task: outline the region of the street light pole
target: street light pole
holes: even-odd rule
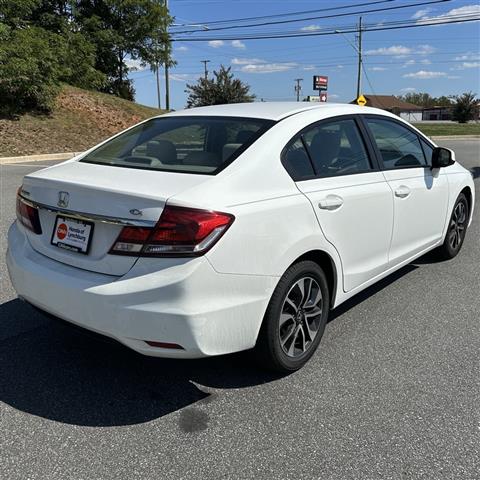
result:
[[[157,95],[158,105],[158,109],[161,109],[161,102],[160,83],[159,66],[159,62],[157,60],[156,69],[156,77]]]
[[[169,74],[168,59],[165,59],[165,99],[166,111],[170,110],[170,101],[169,78]],[[165,2],[164,4],[168,15],[168,0],[164,0]],[[168,34],[168,25],[167,28],[167,41],[169,41]]]
[[[362,61],[362,18],[360,15],[359,21],[358,42],[358,64],[357,85],[357,98],[359,97],[361,93]]]
[[[346,35],[340,30],[335,30],[335,33],[342,35],[349,45],[357,52],[358,56],[358,62],[357,85],[357,98],[360,96],[361,92],[362,65],[363,60],[362,55],[362,17],[359,18],[358,35],[358,47],[352,43]]]
[[[293,80],[296,82],[295,89],[294,87],[296,94],[296,101],[298,102],[300,101],[300,97],[301,87],[300,82],[304,80],[302,78],[298,78]]]
[[[204,64],[204,73],[205,81],[209,80],[208,79],[208,76],[207,63],[211,62],[209,61],[211,60],[201,60],[200,62]]]

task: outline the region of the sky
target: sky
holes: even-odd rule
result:
[[[175,24],[170,31],[191,31],[187,33],[172,35],[185,40],[173,42],[173,55],[178,64],[170,70],[171,109],[183,109],[186,103],[186,83],[193,83],[204,74],[204,66],[201,60],[211,60],[208,64],[209,76],[221,65],[231,66],[234,75],[249,84],[258,101],[284,101],[295,100],[294,79],[303,77],[301,97],[317,94],[312,89],[312,75],[325,75],[329,77],[328,102],[349,102],[356,97],[357,58],[355,33],[290,38],[246,40],[234,37],[247,34],[284,33],[322,33],[322,31],[347,30],[357,24],[361,11],[364,24],[380,27],[393,21],[408,20],[417,25],[446,15],[475,14],[480,18],[480,2],[473,0],[453,0],[420,5],[430,0],[391,0],[374,4],[366,0],[169,0],[169,8]],[[364,71],[362,75],[362,94],[402,95],[409,92],[427,92],[434,96],[460,94],[469,90],[480,95],[480,21],[458,24],[438,25],[383,31],[363,32]],[[322,9],[326,11],[264,20],[241,21],[242,25],[256,23],[358,12],[354,14],[329,18],[305,20],[292,23],[215,31],[206,31],[205,27],[216,28],[239,23],[209,25],[210,22]],[[155,76],[148,68],[142,69],[137,62],[129,60],[127,64],[138,69],[130,73],[136,92],[136,102],[157,107],[157,98]],[[204,37],[215,38],[229,35],[230,40],[191,41],[192,38]],[[418,4],[412,7],[367,13],[366,10],[410,5]],[[165,106],[165,85],[163,75],[161,81],[161,107]],[[353,9],[340,7],[356,5]]]

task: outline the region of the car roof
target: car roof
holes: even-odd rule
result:
[[[171,112],[163,116],[214,116],[237,117],[267,119],[277,121],[302,112],[318,109],[324,116],[360,113],[380,113],[386,115],[390,115],[386,111],[373,108],[349,104],[331,103],[288,102],[252,102],[248,103],[227,104],[199,107]]]

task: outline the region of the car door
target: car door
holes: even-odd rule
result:
[[[305,194],[311,203],[325,237],[338,251],[342,263],[344,283],[344,291],[350,291],[384,271],[388,265],[388,253],[393,227],[393,201],[391,191],[373,156],[371,148],[364,136],[362,124],[353,116],[343,116],[319,122],[306,128],[291,141],[284,152],[283,161],[286,168],[294,179],[300,191]]]
[[[446,175],[440,170],[432,170],[430,166],[432,147],[412,129],[397,120],[380,116],[365,116],[364,120],[370,133],[386,179],[392,190],[394,201],[394,225],[389,257],[389,261],[392,266],[405,260],[435,244],[441,239],[448,207],[448,183]]]

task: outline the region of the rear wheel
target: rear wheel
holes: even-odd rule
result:
[[[314,353],[322,337],[328,317],[330,306],[328,285],[324,271],[313,261],[301,261],[288,269],[280,280],[273,294],[267,309],[257,343],[256,349],[266,367],[277,371],[288,372],[294,371],[302,367]]]
[[[444,243],[438,249],[438,254],[445,259],[450,259],[455,257],[459,252],[463,244],[469,219],[469,207],[467,199],[465,195],[461,193],[458,198],[453,209]]]

